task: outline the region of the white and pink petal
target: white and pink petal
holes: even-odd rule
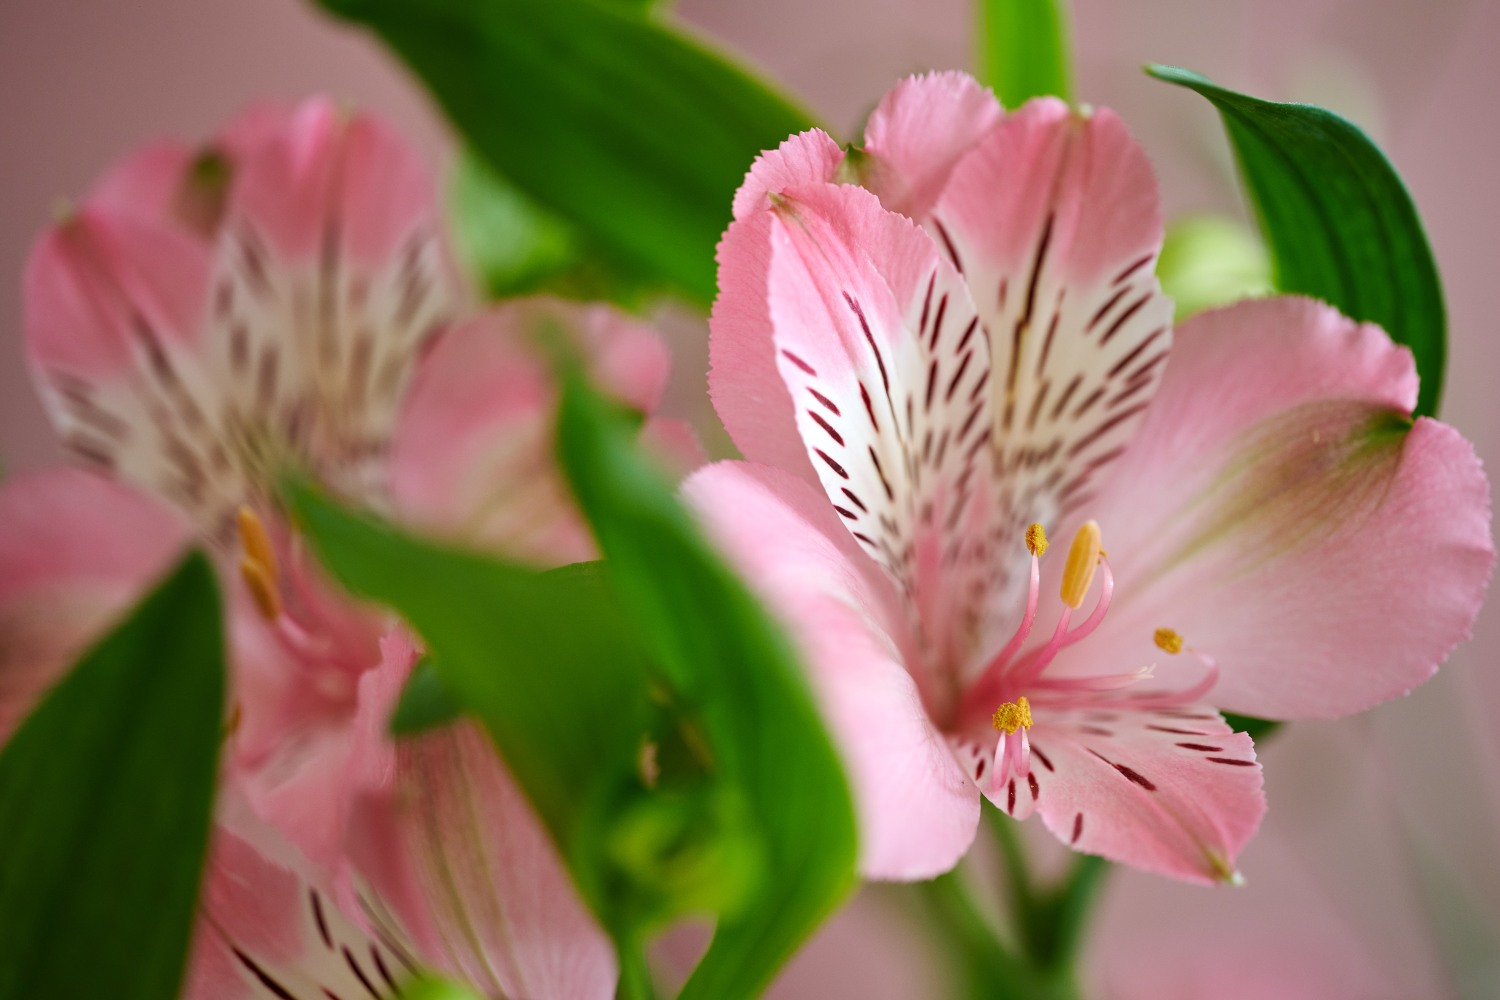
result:
[[[873,196],[860,188],[825,186],[787,197],[773,213],[770,282],[772,326],[780,374],[796,406],[796,423],[808,457],[832,505],[860,546],[891,573],[914,607],[931,660],[944,663],[965,660],[982,628],[984,607],[977,599],[994,582],[988,578],[990,458],[989,359],[987,346],[965,286],[926,234],[905,217],[884,210]]]
[[[866,557],[814,487],[785,472],[744,463],[721,463],[696,472],[684,485],[684,495],[737,568],[785,624],[808,669],[810,680],[850,776],[861,832],[860,869],[868,876],[889,880],[931,877],[951,868],[971,844],[978,818],[978,797],[927,714],[920,679],[907,672],[916,652],[895,591],[879,569]]]
[[[366,914],[351,916],[341,911],[325,878],[302,864],[275,831],[241,817],[215,827],[204,875],[199,915],[182,994],[185,1000],[262,1000],[269,997],[363,997],[375,1000],[396,1000],[404,982],[418,973],[420,967],[406,944],[395,937],[362,929]]]
[[[709,393],[721,422],[745,459],[793,471],[816,482],[798,437],[792,401],[779,373],[771,323],[768,281],[771,253],[771,194],[782,199],[787,193],[815,189],[833,180],[845,154],[826,133],[812,129],[791,138],[757,158],[734,200],[735,217],[717,247],[718,292],[711,315]]]
[[[470,983],[484,996],[536,998],[540,1000],[607,1000],[614,995],[618,969],[613,947],[581,899],[550,838],[481,729],[472,723],[462,723],[401,741],[396,747],[391,783],[360,798],[347,848],[360,883],[368,888],[376,927],[389,927],[388,937],[406,939],[431,968]]]
[[[990,342],[993,365],[991,387],[997,472],[1005,486],[1001,502],[1011,535],[1033,520],[1052,524],[1088,503],[1138,426],[1160,378],[1171,340],[1171,304],[1160,292],[1153,271],[1162,233],[1156,186],[1144,154],[1112,112],[1075,110],[1055,99],[1038,99],[1000,120],[956,166],[926,224],[956,268],[964,274]]]
[[[1470,630],[1493,565],[1488,484],[1471,445],[1449,427],[1431,420],[1408,420],[1417,387],[1410,355],[1376,327],[1354,323],[1328,307],[1301,298],[1247,302],[1196,318],[1184,327],[1153,412],[1122,465],[1114,487],[1096,506],[1120,587],[1109,618],[1087,644],[1090,654],[1125,663],[1161,659],[1150,643],[1155,628],[1171,627],[1222,670],[1213,698],[1230,710],[1274,718],[1332,717],[1360,710],[1416,687]]]
[[[1156,873],[1203,883],[1237,881],[1236,857],[1258,827],[1265,808],[1261,772],[1249,737],[1232,731],[1213,709],[1195,704],[1154,710],[1138,708],[1122,697],[1117,706],[1051,709],[1039,703],[1031,733],[1031,782],[1020,789],[1013,778],[994,799],[1001,808],[1019,813],[1012,802],[1037,810],[1050,831],[1071,848]]]

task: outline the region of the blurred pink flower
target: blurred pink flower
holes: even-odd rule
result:
[[[457,975],[487,994],[577,998],[612,996],[616,972],[612,947],[579,900],[553,846],[480,729],[466,722],[396,744],[385,732],[390,711],[420,652],[402,626],[349,600],[327,581],[275,504],[278,477],[299,470],[337,493],[429,531],[549,565],[590,557],[592,548],[551,463],[552,383],[527,339],[540,332],[573,338],[600,382],[626,402],[649,413],[663,391],[668,358],[655,333],[609,310],[538,300],[477,312],[451,264],[428,170],[377,120],[313,100],[288,111],[260,110],[235,123],[205,152],[160,142],[130,157],[40,239],[26,273],[26,339],[37,382],[67,448],[90,465],[170,502],[175,512],[113,483],[71,472],[5,488],[34,515],[6,521],[2,533],[20,546],[48,509],[25,497],[38,490],[70,498],[55,515],[67,537],[103,539],[141,523],[130,542],[155,567],[193,535],[211,544],[226,568],[233,671],[225,797],[240,818],[220,832],[215,856],[235,863],[210,872],[202,941],[219,956],[195,961],[196,996],[232,997],[268,987],[342,990],[375,978],[380,958]],[[18,715],[103,618],[52,622],[19,612],[4,619],[38,636],[37,654],[7,665],[4,705]],[[30,550],[26,560],[71,594],[98,566],[53,564],[48,549]],[[346,962],[327,929],[333,920],[368,941]],[[244,873],[271,867],[277,891],[253,900]],[[117,611],[150,573],[111,577]],[[682,435],[663,431],[664,450],[683,456]],[[233,916],[239,900],[266,919]],[[31,608],[35,590],[23,581],[16,593]]]
[[[1263,815],[1260,774],[1249,738],[1231,731],[1213,706],[1271,718],[1331,717],[1363,709],[1418,685],[1469,631],[1492,566],[1487,484],[1468,442],[1440,422],[1410,419],[1417,383],[1410,355],[1380,332],[1305,299],[1258,300],[1193,319],[1172,340],[1171,307],[1152,274],[1161,236],[1156,187],[1144,156],[1114,115],[1039,99],[1008,115],[969,77],[951,73],[904,80],[871,115],[863,147],[847,154],[817,130],[793,137],[751,167],[719,250],[720,294],[712,319],[710,387],[717,409],[748,462],[711,466],[688,481],[687,495],[798,637],[852,774],[863,822],[865,872],[880,878],[918,878],[949,869],[972,841],[981,793],[1018,819],[1035,812],[1064,844],[1155,872],[1203,882],[1235,878],[1235,858]],[[1075,540],[1067,558],[1041,561],[1043,524]]]

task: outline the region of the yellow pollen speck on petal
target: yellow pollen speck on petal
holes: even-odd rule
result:
[[[241,574],[261,614],[269,621],[274,621],[280,614],[281,609],[279,596],[274,582],[264,565],[246,556],[240,563]]]
[[[260,566],[269,580],[274,583],[278,575],[276,557],[267,532],[263,524],[253,510],[247,506],[241,506],[237,513],[237,523],[242,545],[246,558]]]
[[[1039,557],[1045,554],[1049,544],[1044,528],[1040,523],[1032,523],[1025,531],[1025,543],[1030,554]]]
[[[1062,601],[1074,610],[1080,608],[1094,578],[1102,551],[1100,530],[1097,522],[1089,520],[1080,527],[1073,540],[1067,557],[1060,592]]]
[[[1155,632],[1153,637],[1155,645],[1168,654],[1175,655],[1181,652],[1184,647],[1184,640],[1180,634],[1170,628],[1158,628]]]
[[[1022,695],[1014,702],[1005,702],[998,707],[992,718],[992,725],[995,730],[1013,734],[1020,729],[1031,729],[1033,722],[1028,699]]]

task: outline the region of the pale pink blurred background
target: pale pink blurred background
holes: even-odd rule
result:
[[[1359,720],[1295,726],[1263,749],[1271,811],[1260,837],[1242,859],[1247,888],[1211,892],[1124,873],[1110,886],[1087,960],[1099,996],[1126,998],[1427,998],[1500,996],[1500,712],[1500,606],[1490,606],[1469,643],[1430,685]],[[1145,61],[1175,62],[1262,96],[1323,102],[1355,118],[1381,141],[1413,192],[1438,256],[1450,307],[1451,347],[1444,416],[1471,437],[1492,469],[1500,467],[1500,332],[1495,321],[1500,203],[1495,164],[1500,154],[1500,4],[1492,0],[1273,0],[1209,3],[1199,0],[1074,0],[1080,99],[1121,110],[1158,165],[1168,214],[1205,209],[1235,211],[1238,201],[1218,125],[1201,99],[1146,79],[1137,68]],[[389,116],[444,164],[451,144],[423,97],[373,43],[290,0],[5,0],[0,12],[0,457],[9,471],[57,460],[21,360],[19,280],[27,248],[61,197],[79,194],[110,160],[153,133],[203,136],[248,100],[323,91]],[[772,73],[845,136],[896,76],[927,68],[968,66],[970,5],[959,0],[681,0],[676,13]],[[869,892],[829,926],[777,984],[777,998],[919,998],[937,995],[939,979],[917,924],[899,914],[900,895]],[[702,385],[702,347],[682,355],[677,406],[688,410]]]

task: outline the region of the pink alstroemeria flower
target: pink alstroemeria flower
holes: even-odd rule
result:
[[[148,496],[79,469],[57,469],[23,474],[0,486],[0,742],[3,746],[36,702],[91,642],[96,641],[189,544],[192,530],[181,516]],[[273,830],[253,818],[230,789],[215,829],[184,997],[212,1000],[276,996],[268,981],[297,996],[317,994],[323,987],[340,996],[365,995],[360,976],[373,980],[378,996],[391,995],[394,984],[417,967],[399,942],[375,940],[341,914],[314,870]]]
[[[234,124],[204,155],[172,142],[150,146],[115,170],[35,248],[26,276],[26,335],[32,366],[66,446],[95,467],[176,506],[179,536],[197,534],[225,566],[233,645],[225,798],[243,804],[243,820],[220,837],[239,872],[268,863],[285,871],[291,887],[317,885],[315,921],[305,891],[274,894],[251,909],[273,914],[278,898],[296,908],[264,954],[234,931],[227,889],[206,918],[233,961],[210,963],[202,997],[264,996],[270,982],[344,991],[319,977],[326,967],[328,906],[387,949],[387,957],[461,978],[489,997],[606,998],[614,992],[613,948],[586,911],[543,829],[481,732],[466,722],[397,745],[386,735],[386,719],[420,652],[411,636],[385,616],[353,603],[326,581],[273,499],[278,477],[293,469],[340,494],[424,529],[543,563],[562,563],[592,554],[552,469],[548,434],[554,390],[528,339],[541,332],[573,336],[598,380],[618,397],[648,413],[665,385],[667,355],[655,333],[606,309],[542,301],[473,310],[443,246],[442,219],[427,171],[403,142],[367,115],[347,115],[314,100],[288,112],[262,111]],[[271,832],[283,845],[252,864]],[[91,516],[109,524],[102,498]]]
[[[1155,872],[1202,882],[1236,879],[1235,858],[1264,813],[1260,771],[1249,737],[1230,730],[1217,708],[1281,719],[1342,716],[1419,685],[1470,628],[1492,565],[1487,484],[1469,444],[1444,424],[1410,417],[1418,385],[1410,356],[1379,331],[1305,299],[1265,299],[1197,317],[1176,332],[1152,271],[1162,236],[1155,183],[1144,156],[1114,115],[1039,99],[1008,115],[968,76],[945,73],[901,82],[871,115],[863,147],[848,154],[818,130],[793,137],[751,167],[719,251],[720,295],[713,311],[711,393],[724,423],[749,462],[714,465],[691,478],[684,490],[738,563],[791,625],[847,760],[862,818],[864,871],[877,878],[922,878],[949,869],[972,842],[981,794],[1017,819],[1035,812],[1064,844]],[[1047,554],[1046,531],[1067,547]]]

